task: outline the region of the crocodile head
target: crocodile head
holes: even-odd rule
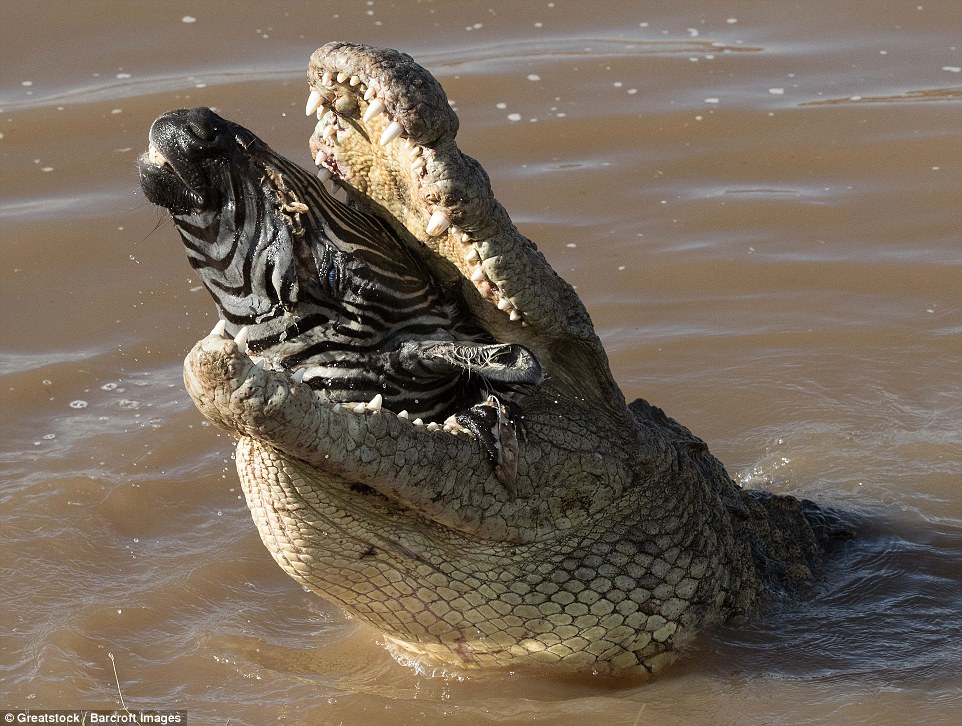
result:
[[[335,42],[317,50],[309,61],[307,114],[319,119],[309,144],[322,179],[332,178],[347,191],[347,206],[332,198],[318,178],[275,154],[250,132],[205,109],[172,112],[155,121],[140,170],[147,197],[170,210],[193,263],[214,298],[222,322],[186,356],[184,383],[202,414],[237,438],[237,466],[248,504],[265,544],[282,568],[304,585],[380,630],[397,654],[419,661],[463,667],[538,664],[600,672],[653,673],[672,660],[682,639],[706,623],[752,611],[768,584],[797,588],[808,582],[822,550],[812,506],[789,498],[745,497],[699,439],[644,400],[628,405],[609,372],[606,355],[578,296],[519,231],[494,197],[485,171],[455,145],[458,120],[437,80],[405,54]]]

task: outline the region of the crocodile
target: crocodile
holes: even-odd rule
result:
[[[391,653],[404,662],[455,669],[532,667],[646,678],[665,669],[700,629],[755,616],[776,599],[809,597],[836,542],[852,534],[842,515],[807,500],[739,487],[701,439],[643,398],[629,403],[612,376],[604,349],[583,303],[494,198],[487,173],[454,142],[459,122],[440,84],[427,70],[399,51],[334,41],[319,48],[309,59],[307,115],[318,119],[309,143],[316,174],[281,157],[248,130],[205,109],[172,111],[155,121],[139,168],[146,198],[168,209],[218,310],[219,323],[184,359],[185,388],[202,415],[236,438],[236,467],[253,520],[272,558],[296,581],[379,631]],[[325,184],[343,189],[345,203],[334,197]]]

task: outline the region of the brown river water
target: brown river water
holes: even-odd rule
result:
[[[962,5],[958,0],[811,2],[510,2],[32,2],[5,0],[0,50],[0,706],[24,709],[119,707],[118,683],[128,708],[184,709],[199,724],[696,724],[955,724],[962,709]],[[170,108],[207,105],[254,130],[280,152],[308,166],[305,65],[312,49],[337,38],[409,51],[441,79],[462,119],[461,147],[484,163],[501,202],[586,301],[626,394],[655,402],[703,437],[742,483],[800,494],[850,511],[860,535],[834,560],[815,600],[781,606],[756,622],[704,632],[665,676],[647,685],[589,677],[564,680],[536,673],[424,673],[394,662],[375,633],[296,585],[270,560],[249,517],[233,467],[231,439],[205,424],[182,389],[181,360],[214,323],[214,311],[167,216],[143,200],[135,168],[152,119]]]

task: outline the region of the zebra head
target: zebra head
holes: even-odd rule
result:
[[[457,296],[443,286],[386,222],[350,208],[333,197],[316,176],[280,156],[250,131],[205,108],[172,111],[157,119],[150,130],[150,146],[140,161],[141,184],[148,199],[169,210],[186,247],[189,261],[214,299],[221,320],[220,329],[237,336],[272,369],[287,370],[332,402],[376,401],[395,411],[436,422],[482,403],[486,408],[471,421],[504,418],[504,405],[542,383],[542,370],[535,356],[520,344],[498,343],[471,318]]]
[[[275,179],[280,173],[267,163],[272,153],[251,132],[218,116],[207,108],[174,111],[159,117],[150,130],[150,147],[141,162],[142,186],[149,200],[169,210],[185,244],[190,262],[214,298],[221,316],[234,331],[247,324],[259,333],[285,310],[293,309],[301,292],[294,256],[297,252],[297,214],[286,213]]]

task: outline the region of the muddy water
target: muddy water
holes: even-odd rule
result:
[[[0,582],[0,701],[15,707],[114,707],[119,701],[110,654],[128,707],[188,709],[193,723],[265,724],[606,723],[954,723],[962,704],[962,508],[962,8],[955,0],[827,3],[431,2],[275,3],[32,3],[9,1],[0,35],[0,232]],[[462,117],[461,146],[485,164],[500,198],[557,269],[579,287],[627,394],[657,402],[703,437],[742,481],[848,508],[862,520],[859,539],[833,565],[818,598],[745,626],[705,633],[667,676],[648,686],[586,678],[564,681],[534,674],[420,674],[394,662],[371,632],[297,586],[274,565],[251,524],[232,468],[231,441],[203,423],[182,390],[179,361],[213,323],[212,306],[189,269],[173,226],[138,193],[135,165],[152,118],[173,107],[208,105],[256,130],[281,152],[307,165],[304,66],[311,50],[333,38],[407,49],[440,77]]]

